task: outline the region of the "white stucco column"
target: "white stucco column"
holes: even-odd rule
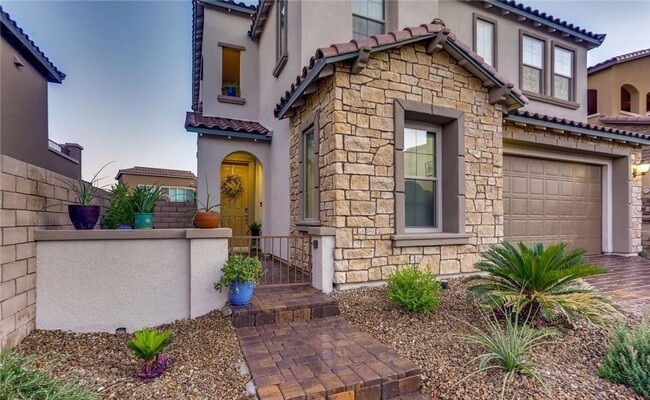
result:
[[[215,282],[219,280],[222,274],[221,269],[228,257],[228,238],[232,236],[231,228],[223,229],[188,229],[186,236],[190,243],[190,318],[195,318],[216,309],[220,309],[224,307],[228,299],[228,295],[226,291],[220,292],[216,291],[213,286]]]
[[[312,235],[312,286],[326,293],[331,293],[333,289],[334,259],[335,233],[335,228],[323,227],[311,227],[307,229],[307,233]]]

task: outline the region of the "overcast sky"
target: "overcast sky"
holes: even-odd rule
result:
[[[84,146],[83,175],[88,178],[105,163],[115,161],[106,171],[111,178],[104,183],[111,183],[118,169],[136,165],[191,170],[196,172],[196,135],[184,132],[184,114],[191,107],[191,1],[0,1],[3,7],[67,77],[62,85],[50,84],[49,101],[50,138],[58,142],[78,142]],[[605,43],[599,48],[589,51],[590,66],[613,56],[650,47],[650,1],[598,1],[590,0],[562,1],[523,1],[523,3],[595,32],[608,34]]]

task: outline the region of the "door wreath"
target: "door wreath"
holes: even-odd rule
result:
[[[222,184],[221,189],[223,195],[231,199],[236,199],[240,197],[244,192],[244,188],[241,176],[238,175],[232,172],[226,176]]]

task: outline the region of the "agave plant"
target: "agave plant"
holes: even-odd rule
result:
[[[469,288],[470,293],[482,300],[490,308],[499,307],[519,313],[523,311],[530,315],[533,322],[540,317],[547,321],[552,321],[561,315],[571,323],[578,317],[583,316],[593,324],[604,324],[610,322],[620,314],[617,307],[609,300],[596,292],[592,286],[581,279],[586,277],[606,273],[606,269],[588,264],[584,257],[585,250],[575,250],[565,253],[566,243],[552,245],[545,249],[541,242],[530,247],[520,242],[517,247],[507,242],[501,242],[480,255],[484,258],[474,266],[484,272],[488,272],[488,276],[472,276],[467,280],[483,282]]]
[[[153,213],[155,206],[156,202],[164,200],[164,198],[161,194],[161,188],[156,185],[151,187],[138,187],[134,190],[132,195],[134,207],[137,213]]]
[[[145,364],[142,371],[138,376],[141,380],[154,378],[160,375],[169,365],[169,357],[161,352],[173,342],[172,332],[169,330],[162,332],[145,327],[142,330],[134,332],[134,339],[126,345],[133,351],[135,356],[143,360]]]

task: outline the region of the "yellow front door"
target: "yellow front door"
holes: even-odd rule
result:
[[[227,227],[232,229],[233,236],[248,236],[248,226],[254,219],[253,197],[250,173],[252,170],[249,162],[245,161],[232,161],[226,160],[222,163],[221,170],[221,186],[229,175],[234,175],[239,177],[243,185],[243,192],[238,196],[234,198],[229,196],[221,189],[221,205],[220,209],[223,221],[221,227]]]

